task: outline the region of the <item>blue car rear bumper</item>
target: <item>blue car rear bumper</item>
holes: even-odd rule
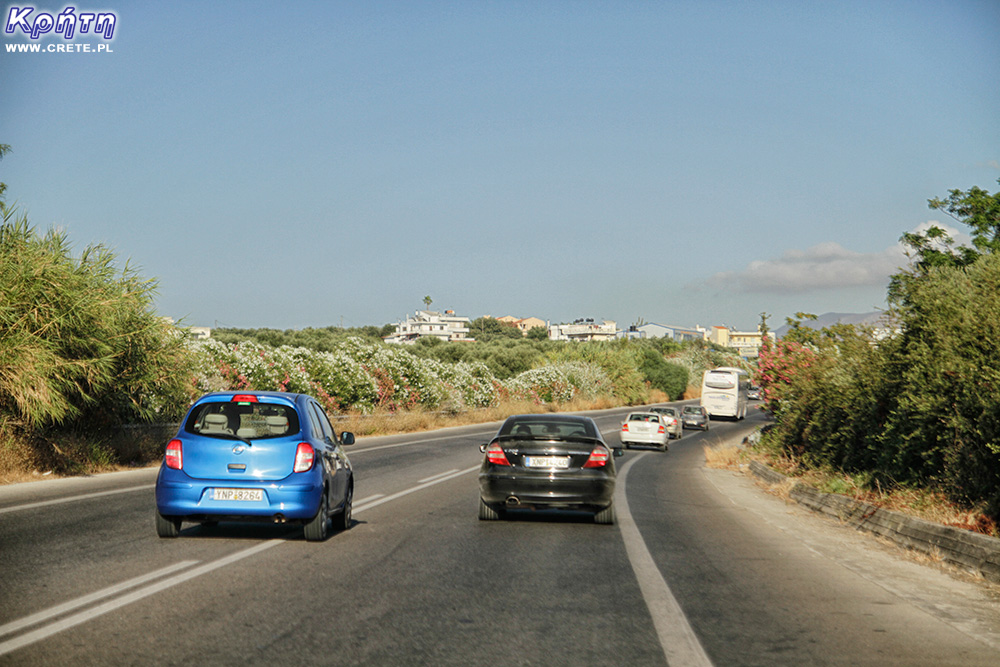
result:
[[[275,481],[220,479],[216,480],[196,479],[187,475],[182,471],[161,467],[157,480],[155,493],[157,510],[163,516],[194,520],[219,518],[254,520],[308,520],[314,517],[319,508],[323,487],[322,477],[317,469],[307,473],[296,473],[284,479]],[[260,491],[261,500],[215,500],[215,489],[234,489],[246,491]]]

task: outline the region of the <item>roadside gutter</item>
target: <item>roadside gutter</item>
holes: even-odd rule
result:
[[[877,534],[907,548],[922,552],[968,570],[993,583],[1000,583],[1000,539],[969,531],[916,518],[838,494],[824,493],[802,483],[795,483],[789,495],[796,502],[812,510],[838,519],[858,529]],[[771,485],[784,484],[789,478],[757,461],[750,461],[749,470],[754,476]]]

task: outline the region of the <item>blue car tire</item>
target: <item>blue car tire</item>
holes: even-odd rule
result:
[[[326,491],[322,494],[319,508],[315,517],[304,526],[304,531],[305,539],[309,541],[321,541],[325,540],[328,534],[329,516],[329,503]]]
[[[162,538],[174,538],[178,536],[181,526],[181,520],[170,517],[165,517],[157,511],[155,515],[156,528],[158,536]]]

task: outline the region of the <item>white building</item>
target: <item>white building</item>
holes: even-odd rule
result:
[[[423,337],[435,337],[445,342],[460,341],[474,341],[469,335],[469,318],[457,316],[450,310],[441,313],[433,311],[419,310],[411,317],[407,317],[405,321],[396,323],[396,332],[382,339],[388,343],[411,344]]]
[[[646,338],[668,338],[679,342],[693,340],[704,340],[707,336],[707,330],[697,326],[693,328],[663,325],[655,323],[647,323],[635,327],[636,331],[641,332],[641,337]]]
[[[759,352],[763,344],[763,336],[760,330],[754,331],[739,331],[725,326],[712,326],[709,331],[708,340],[722,346],[735,349],[744,359],[753,359],[759,357]],[[768,332],[768,336],[772,344],[776,339],[775,332]]]
[[[581,319],[569,324],[550,325],[549,330],[549,340],[558,340],[587,341],[608,340],[614,340],[618,334],[616,322],[604,320],[599,324],[592,319]]]

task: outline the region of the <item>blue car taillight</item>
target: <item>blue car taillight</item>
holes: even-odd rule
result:
[[[165,456],[165,465],[169,468],[179,470],[183,469],[183,451],[182,442],[178,439],[172,439],[167,446]]]
[[[302,442],[298,444],[296,452],[293,470],[295,473],[309,471],[313,466],[315,455],[315,449],[308,443]]]

